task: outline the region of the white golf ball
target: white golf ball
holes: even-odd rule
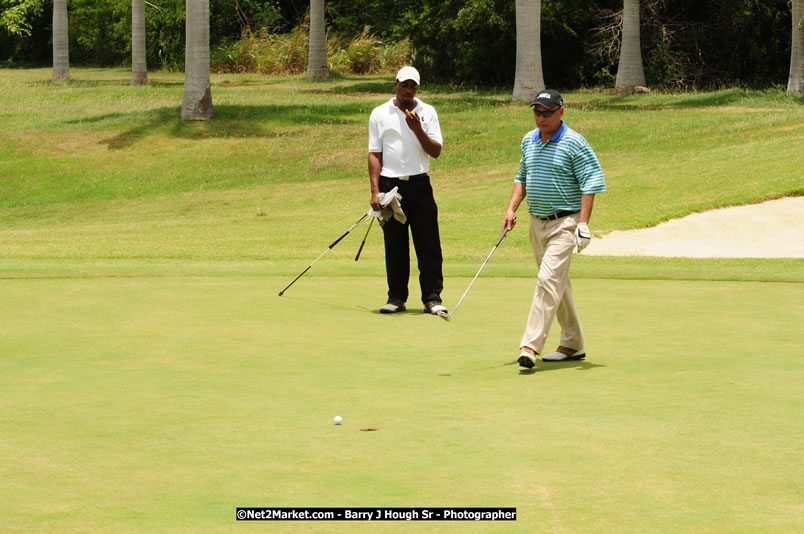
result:
[[[340,416],[335,416],[333,421],[335,425],[339,425],[342,424],[342,417]]]

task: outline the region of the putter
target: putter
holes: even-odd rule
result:
[[[345,237],[360,223],[370,214],[366,213],[351,226],[348,230],[325,249],[319,257],[315,260],[303,271],[287,286],[283,290],[279,292],[279,296],[282,296],[285,292],[289,288],[300,278],[308,271],[330,250]]]
[[[464,299],[481,272],[488,262],[496,249],[505,237],[509,228],[505,228],[496,243],[465,291],[461,298],[453,309],[449,314],[440,315],[444,320],[450,321],[453,316]]]
[[[372,218],[370,222],[366,233],[357,253],[355,257],[355,261],[358,261],[359,258],[364,246],[366,242],[367,237],[372,226],[375,218]]]

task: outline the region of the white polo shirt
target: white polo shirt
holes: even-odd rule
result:
[[[388,177],[410,176],[429,172],[429,157],[412,131],[405,122],[405,113],[394,105],[394,98],[372,110],[369,122],[369,138],[368,151],[372,153],[382,153],[382,175]],[[421,119],[424,132],[433,140],[443,145],[443,141],[437,114],[433,107],[415,98],[416,105],[414,109]]]

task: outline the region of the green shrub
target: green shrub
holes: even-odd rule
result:
[[[213,71],[220,73],[233,73],[252,72],[264,74],[301,74],[306,72],[307,59],[309,44],[309,31],[307,25],[301,25],[288,33],[274,34],[264,30],[255,36],[249,30],[244,31],[239,41],[224,43],[211,51],[211,66]],[[385,43],[371,33],[367,26],[360,35],[352,38],[330,34],[327,36],[328,62],[330,70],[344,74],[377,74],[394,72],[401,66],[410,62],[411,46],[407,39],[394,43]]]
[[[266,29],[255,35],[248,30],[244,31],[239,41],[224,44],[214,49],[211,53],[211,67],[213,71],[220,73],[231,73],[252,72],[266,74],[298,74],[306,71],[307,54],[309,38],[308,33],[297,28],[286,34],[271,34]]]

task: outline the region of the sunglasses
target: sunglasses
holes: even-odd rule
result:
[[[560,111],[560,109],[540,111],[534,108],[534,114],[538,117],[540,116],[545,118],[549,118]]]

